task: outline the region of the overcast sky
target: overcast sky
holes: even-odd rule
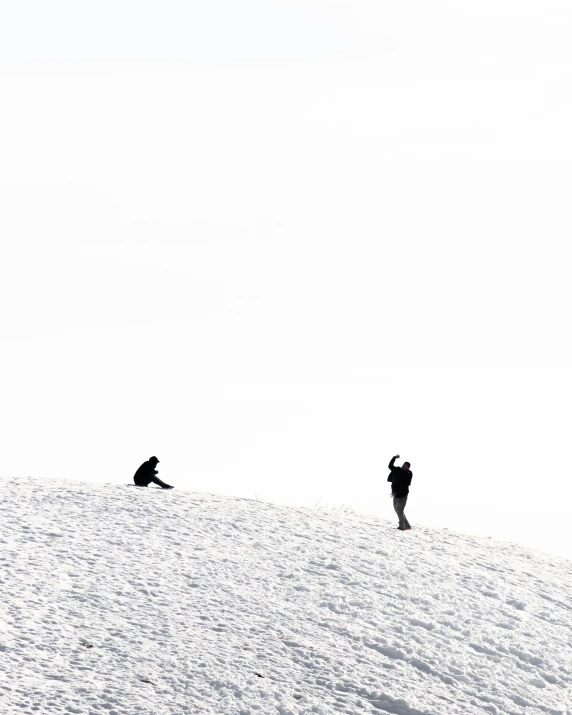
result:
[[[294,504],[342,505],[394,519],[386,481],[388,460],[396,452],[411,462],[414,476],[408,520],[517,541],[572,556],[568,528],[572,515],[569,453],[572,389],[569,329],[572,169],[572,5],[554,0],[391,1],[375,0],[112,1],[7,0],[0,9],[0,294],[2,302],[0,402],[1,476],[29,475],[129,483],[138,464],[157,453],[161,477],[180,488],[215,491]]]

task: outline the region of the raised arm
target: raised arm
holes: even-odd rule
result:
[[[397,455],[393,456],[389,463],[388,467],[391,471],[394,467],[394,464],[396,459],[399,458],[400,455]]]

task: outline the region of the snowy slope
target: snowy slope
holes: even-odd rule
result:
[[[0,712],[4,714],[77,713],[84,715],[267,714],[392,713],[397,715],[499,713],[572,713],[572,562],[508,545],[419,527],[406,534],[374,518],[281,507],[244,499],[122,486],[31,480],[0,480]]]

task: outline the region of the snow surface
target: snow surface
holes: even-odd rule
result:
[[[572,713],[572,562],[510,545],[423,527],[399,533],[393,523],[366,516],[281,507],[253,500],[124,486],[23,479],[0,481],[0,713],[90,714],[267,714],[391,713],[396,715]]]

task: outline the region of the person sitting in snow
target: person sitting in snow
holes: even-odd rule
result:
[[[152,456],[149,460],[143,463],[137,470],[134,476],[134,481],[136,486],[146,487],[151,483],[157,484],[159,486],[164,489],[171,489],[174,487],[167,484],[160,480],[157,475],[158,473],[156,466],[159,461],[156,456]]]
[[[412,473],[410,469],[410,463],[405,461],[401,467],[395,467],[395,460],[399,458],[399,455],[395,455],[390,461],[389,466],[390,472],[387,481],[391,482],[392,486],[391,491],[393,499],[393,505],[399,520],[398,530],[407,530],[411,528],[404,513],[404,509],[406,504],[409,492],[409,488],[412,478]]]

